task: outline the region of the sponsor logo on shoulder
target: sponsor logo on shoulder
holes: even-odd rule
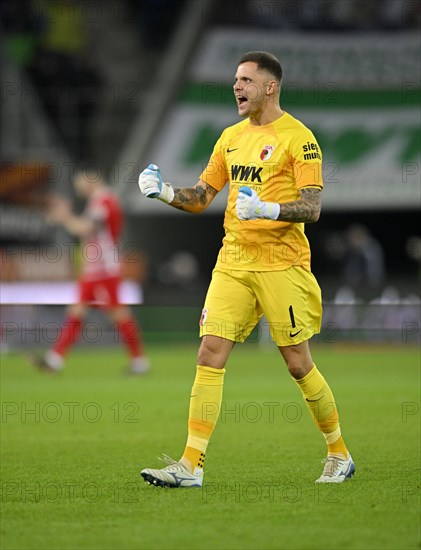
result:
[[[303,148],[304,156],[304,160],[318,159],[321,160],[320,147],[316,144],[318,143],[312,143],[308,142],[302,146]]]

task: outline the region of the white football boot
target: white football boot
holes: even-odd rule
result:
[[[146,468],[141,471],[141,475],[145,481],[154,486],[175,488],[178,487],[202,487],[203,479],[203,468],[196,467],[193,473],[190,473],[188,469],[182,464],[173,460],[167,455],[163,454],[163,458],[157,457],[168,465],[160,469],[156,469]]]
[[[147,357],[137,357],[132,360],[131,363],[127,369],[127,374],[132,375],[143,375],[147,373],[150,369],[150,363]]]
[[[348,458],[344,459],[337,456],[328,456],[327,459],[323,460],[324,466],[323,473],[316,481],[316,483],[340,483],[351,478],[355,471],[355,465],[350,454],[348,452]]]

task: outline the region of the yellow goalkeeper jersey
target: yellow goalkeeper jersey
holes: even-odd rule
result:
[[[310,272],[310,247],[304,232],[304,223],[297,223],[259,219],[246,221],[239,220],[235,208],[239,187],[247,185],[257,192],[261,200],[282,203],[294,201],[300,198],[299,190],[304,187],[312,186],[323,187],[322,174],[322,153],[313,133],[304,125],[285,111],[282,116],[272,123],[260,126],[252,125],[247,119],[224,130],[216,144],[208,164],[200,178],[219,192],[229,182],[229,192],[224,221],[225,236],[218,256],[216,268],[232,270],[265,271],[283,270],[297,264]]]

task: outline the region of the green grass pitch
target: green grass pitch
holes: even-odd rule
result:
[[[320,486],[313,483],[321,473],[325,447],[323,438],[314,427],[295,384],[290,379],[277,350],[248,343],[235,348],[228,364],[221,417],[208,450],[204,489],[171,490],[147,486],[138,475],[142,467],[159,467],[157,457],[162,451],[177,459],[184,448],[189,394],[194,375],[196,346],[152,345],[148,346],[154,369],[144,378],[123,377],[122,368],[126,360],[123,349],[76,348],[70,356],[64,372],[56,377],[31,370],[23,354],[11,354],[1,358],[2,415],[1,420],[1,509],[1,549],[10,549],[336,549],[419,549],[420,411],[419,351],[408,346],[313,345],[313,357],[334,390],[339,408],[343,433],[356,463],[356,474],[352,481],[335,486]]]

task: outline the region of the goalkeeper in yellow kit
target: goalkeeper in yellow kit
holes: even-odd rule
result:
[[[278,347],[290,373],[300,389],[311,416],[326,440],[327,457],[322,475],[316,482],[342,482],[354,473],[355,465],[341,435],[336,405],[331,389],[313,362],[307,340],[320,331],[322,310],[320,289],[310,269],[310,251],[303,224],[317,222],[321,210],[322,172],[322,157],[320,148],[312,132],[299,121],[281,109],[279,102],[282,71],[279,61],[270,53],[255,51],[244,54],[238,65],[233,88],[239,114],[244,120],[224,130],[215,146],[211,157],[197,184],[191,188],[175,188],[163,182],[158,166],[151,165],[139,175],[139,189],[147,198],[156,198],[174,207],[188,212],[199,213],[207,208],[219,191],[228,183],[229,193],[224,222],[225,234],[207,294],[200,322],[201,343],[198,352],[196,376],[192,390],[189,414],[187,443],[183,454],[178,463],[164,455],[167,466],[160,469],[145,468],[141,473],[145,481],[158,486],[181,487],[202,487],[204,462],[208,444],[218,418],[221,402],[226,363],[235,342],[243,342],[264,313],[269,325],[272,337]],[[205,403],[216,404],[211,413]]]

